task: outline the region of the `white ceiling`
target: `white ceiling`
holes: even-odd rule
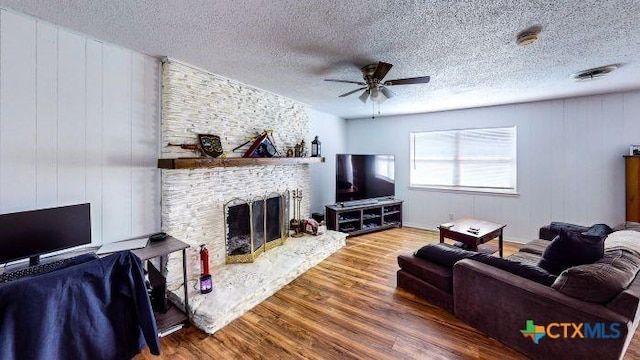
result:
[[[155,56],[166,56],[189,63],[217,74],[309,104],[317,110],[345,118],[367,117],[372,115],[372,106],[360,103],[357,93],[345,98],[337,98],[340,94],[356,89],[358,85],[324,82],[325,78],[361,81],[360,67],[380,60],[395,65],[384,80],[431,75],[431,84],[396,86],[390,88],[399,95],[381,104],[380,115],[404,114],[640,89],[640,0],[537,0],[519,1],[334,0],[307,1],[298,0],[195,1],[159,0],[0,0],[0,6],[33,16],[98,39]],[[579,83],[572,81],[569,75],[578,71],[609,64],[622,64],[620,68],[604,79]],[[527,47],[517,47],[514,39],[520,31],[534,25],[543,27],[537,42]]]

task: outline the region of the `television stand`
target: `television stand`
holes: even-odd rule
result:
[[[352,204],[356,202],[350,202],[349,205],[343,203],[325,206],[327,228],[329,229],[346,233],[350,236],[354,236],[366,233],[383,230],[396,227],[402,227],[402,207],[403,201],[394,199],[392,200],[367,200],[374,202],[357,205]]]

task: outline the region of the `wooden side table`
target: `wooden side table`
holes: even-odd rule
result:
[[[506,224],[499,224],[472,218],[463,218],[449,223],[450,227],[439,226],[440,236],[440,243],[443,243],[445,238],[461,242],[471,247],[471,250],[489,254],[499,251],[499,256],[503,258],[503,230]],[[497,247],[483,244],[496,238],[500,239],[498,249]],[[473,227],[479,229],[478,233],[474,233],[467,231]]]

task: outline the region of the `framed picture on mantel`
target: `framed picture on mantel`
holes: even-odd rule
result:
[[[634,156],[639,156],[640,154],[640,145],[630,145],[630,148],[629,155]]]

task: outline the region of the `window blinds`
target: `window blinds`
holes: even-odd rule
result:
[[[455,189],[478,189],[510,191],[516,192],[516,137],[517,131],[516,127],[496,128],[454,130],[411,133],[411,159],[410,182],[411,186],[440,187]]]

